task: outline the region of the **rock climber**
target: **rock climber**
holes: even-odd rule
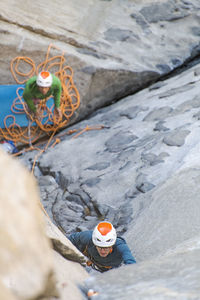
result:
[[[43,71],[38,74],[38,76],[34,76],[27,81],[23,93],[23,98],[25,101],[28,107],[28,113],[30,113],[33,118],[38,118],[40,115],[38,109],[38,105],[40,101],[51,96],[53,96],[54,100],[54,113],[57,121],[61,118],[60,101],[62,89],[61,83],[59,78],[47,71]]]
[[[99,223],[94,229],[93,231],[86,231],[73,233],[68,237],[71,242],[88,258],[87,262],[87,266],[90,266],[94,269],[101,272],[107,271],[113,268],[117,268],[123,264],[132,264],[137,263],[131,252],[125,240],[121,237],[117,237],[116,231],[112,224],[109,222],[104,221]]]

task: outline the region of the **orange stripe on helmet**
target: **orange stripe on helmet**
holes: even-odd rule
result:
[[[98,224],[97,228],[102,235],[107,235],[112,229],[112,224],[107,222],[102,222]]]
[[[47,71],[43,71],[41,72],[41,76],[44,80],[45,79],[50,76],[50,73]]]

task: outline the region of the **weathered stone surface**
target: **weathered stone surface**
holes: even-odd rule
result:
[[[17,300],[17,298],[8,290],[10,289],[5,288],[5,287],[1,282],[0,284],[0,298],[6,300]]]
[[[169,107],[161,107],[163,108],[156,109],[147,115],[144,119],[144,121],[150,121],[154,120],[159,121],[164,121],[165,119],[165,118],[169,117],[171,112],[172,112],[172,109]]]
[[[0,60],[1,66],[1,84],[16,83],[10,71],[10,64],[13,58],[20,56],[30,57],[37,65],[44,60],[49,44],[55,44],[61,51],[54,50],[51,55],[57,55],[64,51],[67,62],[74,70],[74,79],[81,96],[81,105],[71,121],[71,123],[84,118],[96,109],[116,101],[141,89],[183,64],[187,60],[199,54],[199,20],[198,16],[200,9],[199,1],[191,0],[186,3],[179,1],[132,1],[128,0],[106,1],[100,1],[88,0],[83,3],[81,0],[69,0],[50,3],[46,0],[42,3],[38,0],[25,5],[22,0],[7,2],[1,4],[0,23],[1,27],[0,36],[1,56]],[[30,72],[30,66],[20,64],[19,71]]]
[[[65,300],[68,293],[68,299],[73,300],[81,299],[82,296],[78,286],[82,281],[88,277],[87,273],[81,265],[85,262],[85,258],[71,243],[51,221],[49,217],[43,214],[42,211],[46,213],[41,204],[35,179],[15,159],[11,158],[1,150],[0,157],[0,175],[1,179],[0,186],[0,195],[1,209],[0,220],[1,224],[0,235],[0,242],[1,246],[0,253],[0,297],[2,300],[47,299],[56,299]],[[49,175],[48,180],[44,176],[42,183],[43,185],[53,181]],[[57,252],[53,252],[51,244]],[[79,263],[73,263],[72,260]]]
[[[149,23],[156,23],[160,21],[170,21],[175,20],[189,16],[188,10],[188,6],[179,6],[175,3],[172,1],[167,1],[163,3],[152,3],[142,8],[140,12]]]
[[[59,293],[59,298],[57,299],[63,300],[67,299],[72,300],[82,299],[82,295],[79,286],[84,283],[84,281],[88,278],[88,274],[85,270],[81,265],[85,265],[85,258],[69,240],[65,236],[58,228],[58,227],[53,224],[48,216],[45,217],[46,225],[46,234],[50,239],[52,243],[53,247],[56,251],[53,252],[53,259],[54,269],[56,280],[56,286]]]
[[[56,194],[53,200],[49,194],[45,192],[44,205],[48,211],[63,229],[67,233],[84,227],[92,228],[98,218],[110,218],[118,222],[118,218],[114,216],[121,208],[125,199],[134,199],[138,193],[146,193],[157,186],[159,182],[166,179],[183,163],[179,157],[187,156],[191,133],[198,137],[198,124],[193,121],[194,112],[198,110],[198,79],[191,85],[193,90],[185,90],[185,86],[189,85],[194,79],[194,68],[174,79],[167,81],[158,89],[145,90],[114,105],[98,111],[92,118],[79,124],[82,129],[87,125],[92,126],[99,124],[107,125],[101,130],[93,130],[85,132],[76,139],[66,135],[65,139],[54,149],[43,155],[40,161],[40,170],[43,175],[52,174],[56,180]],[[171,89],[172,84],[175,92],[177,86],[183,86],[185,94],[179,89],[182,97],[175,101],[176,94],[160,99],[160,94]],[[157,124],[157,120],[165,117],[165,129],[159,131],[155,130]],[[136,113],[133,119],[129,117],[136,109]],[[133,105],[140,100],[140,106]],[[175,151],[172,146],[181,148]],[[63,158],[54,160],[54,156]],[[85,227],[81,224],[84,219]],[[116,223],[119,227],[124,225]],[[43,191],[45,186],[40,186]],[[28,158],[33,154],[27,154]],[[70,129],[79,128],[74,126]]]
[[[54,268],[57,280],[57,288],[59,291],[60,295],[58,299],[59,300],[67,300],[65,299],[72,300],[82,300],[83,296],[79,287],[87,279],[89,275],[88,274],[81,265],[68,260],[59,255],[58,252],[54,252]],[[55,300],[57,299],[56,297]]]
[[[53,224],[48,216],[46,216],[46,233],[49,238],[51,241],[55,250],[59,253],[65,258],[69,260],[75,261],[80,263],[81,264],[85,263],[85,259],[83,254],[77,250],[77,249],[65,236],[58,228],[58,227]]]
[[[199,298],[199,273],[198,269],[200,264],[199,255],[199,235],[181,244],[165,254],[133,266],[124,266],[119,269],[108,272],[102,276],[97,275],[88,281],[88,287],[91,287],[99,292],[99,296],[95,299],[101,300],[108,299],[112,300],[117,299],[124,300],[128,298],[135,299],[141,299],[145,300],[154,299],[158,300],[163,299],[175,299],[179,300],[188,299],[195,300]],[[110,285],[112,281],[112,290]]]
[[[55,42],[58,47],[66,52],[67,63],[74,68],[74,78],[81,95],[81,106],[75,121],[82,119],[98,108],[115,102],[115,104],[95,112],[90,118],[69,128],[82,129],[88,126],[103,125],[101,130],[90,130],[75,138],[63,134],[61,143],[38,158],[38,163],[35,173],[41,190],[41,200],[48,214],[65,234],[78,230],[92,229],[99,220],[106,219],[114,223],[119,234],[124,234],[138,262],[135,266],[127,266],[90,279],[93,286],[100,290],[100,299],[167,299],[190,299],[195,300],[199,298],[199,225],[200,215],[198,202],[199,198],[199,110],[199,67],[195,67],[173,77],[146,87],[195,56],[199,54],[199,19],[200,5],[198,0],[182,1],[152,1],[148,0],[132,1],[128,0],[106,1],[77,1],[54,2],[50,7],[49,2],[35,1],[28,5],[20,0],[2,4],[0,16],[1,30],[1,83],[14,83],[8,67],[12,58],[19,55],[25,55],[34,59],[37,64],[44,58],[48,45]],[[62,255],[71,257],[67,242],[56,234],[52,239]],[[65,269],[64,264],[70,269],[75,267],[75,278],[80,278],[76,272],[81,268],[80,264],[63,263],[63,257],[59,256],[56,264],[60,275]],[[37,152],[33,151],[22,155],[21,160],[29,168]],[[56,287],[60,292],[65,282],[61,277]],[[71,281],[66,283],[74,289],[75,285]],[[66,298],[65,288],[60,296]],[[75,297],[79,298],[79,292],[75,289]]]
[[[39,205],[39,194],[37,189],[35,180],[31,176],[17,161],[11,158],[1,150],[0,155],[0,175],[1,179],[0,184],[0,203],[1,201],[0,220],[1,224],[0,229],[0,242],[1,246],[0,251],[0,274],[1,280],[16,298],[21,299],[35,299],[39,297],[52,296],[58,295],[55,284],[55,279],[53,276],[53,269],[52,256],[50,244],[45,234],[43,217]]]
[[[146,201],[151,197],[151,204],[142,211],[134,221],[129,224],[130,228],[127,234],[125,235],[135,252],[137,258],[138,264],[130,266],[125,266],[117,270],[106,273],[103,277],[97,275],[92,282],[88,281],[89,286],[92,284],[99,292],[99,299],[136,299],[140,298],[146,300],[151,298],[156,299],[198,299],[200,289],[199,285],[200,247],[200,242],[199,230],[200,222],[199,217],[200,213],[199,202],[199,183],[200,174],[199,165],[193,168],[186,169],[176,174],[170,179],[155,190],[146,195],[139,197],[133,205],[133,213],[138,214],[137,207],[141,209],[141,202],[145,206]],[[112,290],[109,288],[112,281]]]
[[[177,129],[175,130],[168,135],[163,139],[163,142],[169,146],[176,146],[180,147],[181,146],[185,143],[185,139],[190,132],[189,130],[185,130]]]
[[[122,267],[97,278],[90,279],[88,284],[100,290],[99,299],[127,299],[131,294],[131,299],[148,299],[149,295],[157,299],[169,299],[169,295],[173,295],[175,299],[198,299],[199,289],[199,252],[197,244],[200,215],[199,206],[199,136],[200,132],[198,119],[193,116],[199,112],[198,96],[199,92],[199,80],[194,67],[166,81],[159,88],[147,89],[96,112],[91,118],[69,128],[83,129],[87,126],[106,125],[100,130],[89,130],[76,138],[66,135],[54,149],[50,149],[39,158],[40,178],[48,173],[55,178],[59,197],[54,203],[47,195],[44,202],[53,214],[54,219],[67,235],[71,232],[92,229],[100,219],[106,219],[112,222],[116,226],[118,233],[124,235],[138,262],[135,266]],[[29,166],[29,159],[35,156],[37,152],[31,152],[21,157],[23,163]],[[175,148],[162,142],[171,135]],[[155,130],[159,119],[166,119],[159,122],[167,129]],[[78,218],[72,220],[78,203]],[[189,239],[194,246],[194,250],[187,247]],[[146,120],[146,116],[153,116],[156,110],[156,116]],[[159,97],[167,93],[168,97]],[[45,188],[43,180],[41,188]],[[173,90],[175,94],[167,92]],[[131,111],[135,109],[136,115]],[[177,252],[177,248],[183,250]],[[119,279],[116,284],[116,277]]]
[[[136,218],[134,218],[134,224],[130,224],[132,229],[126,235],[133,247],[137,248],[136,254],[138,261],[151,258],[164,253],[168,250],[188,240],[192,237],[198,236],[199,218],[200,211],[199,204],[199,200],[197,196],[199,192],[199,185],[197,184],[200,174],[198,166],[191,168],[185,168],[181,171],[176,173],[169,179],[158,187],[147,194],[142,195],[135,200],[133,204],[133,214],[137,215],[138,211],[139,203],[149,201],[152,203]]]

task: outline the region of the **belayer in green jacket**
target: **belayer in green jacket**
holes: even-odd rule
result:
[[[31,77],[26,83],[25,88],[23,94],[23,98],[27,104],[29,111],[34,118],[38,118],[39,114],[37,107],[37,104],[42,100],[51,96],[53,96],[54,100],[54,113],[57,121],[61,118],[60,101],[62,90],[62,88],[61,83],[59,78],[47,71],[43,71],[38,74],[38,76]]]

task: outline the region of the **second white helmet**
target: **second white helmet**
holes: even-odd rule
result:
[[[92,238],[92,240],[95,246],[104,247],[110,247],[114,245],[116,241],[117,236],[116,231],[112,224],[108,222],[100,222],[95,228],[93,231]]]
[[[37,85],[41,87],[50,87],[52,85],[53,79],[51,73],[47,71],[43,71],[39,73],[36,80]]]

